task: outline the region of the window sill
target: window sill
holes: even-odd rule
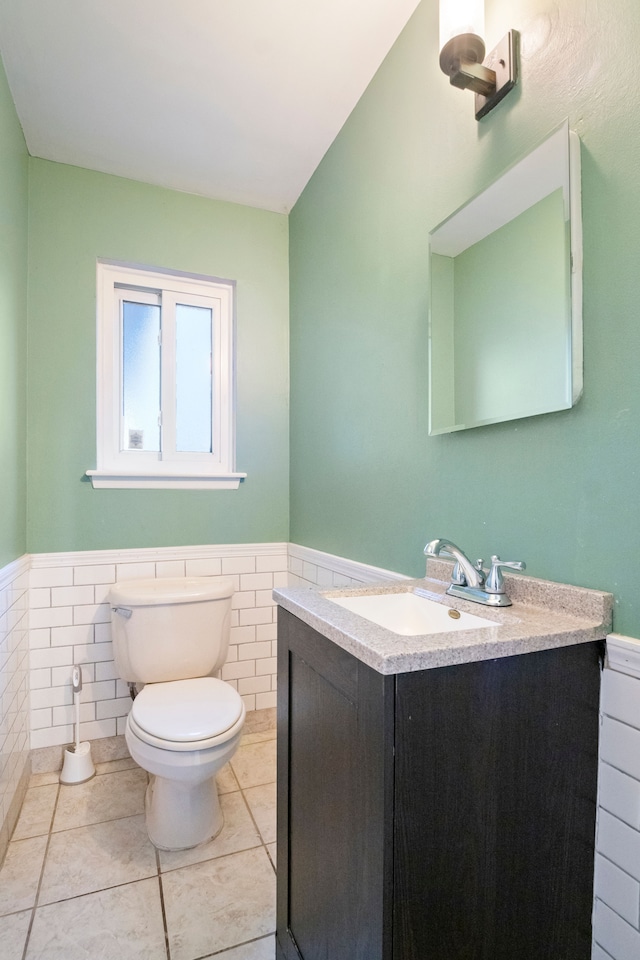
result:
[[[150,472],[132,473],[96,469],[86,471],[86,476],[90,479],[94,489],[176,489],[191,490],[238,489],[240,482],[246,477],[246,473],[233,473],[212,475],[175,472],[171,474],[159,474]]]

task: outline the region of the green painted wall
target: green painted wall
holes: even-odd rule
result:
[[[23,554],[26,548],[26,323],[28,158],[24,139],[7,85],[3,67],[0,60],[0,568]]]
[[[167,190],[66,165],[31,159],[29,163],[29,308],[28,551],[38,552],[239,542],[287,541],[288,537],[288,222],[285,216]],[[237,280],[237,468],[249,475],[237,491],[94,490],[84,476],[85,469],[95,466],[96,258],[107,258]]]
[[[563,191],[557,190],[457,256],[454,261],[455,313],[455,371],[456,423],[473,425],[480,421],[503,420],[562,409],[570,403],[570,362],[566,353],[570,342],[570,238],[565,221]],[[499,264],[500,278],[496,277],[495,264]]]
[[[324,159],[290,215],[291,323],[291,537],[292,541],[420,576],[424,569],[423,546],[431,537],[450,537],[475,557],[497,552],[505,559],[525,559],[532,575],[611,590],[616,596],[616,629],[640,636],[640,591],[637,572],[640,549],[640,165],[640,70],[636,53],[640,30],[636,0],[612,0],[605,9],[594,0],[486,0],[486,33],[490,46],[512,26],[522,32],[522,79],[517,89],[491,116],[476,124],[471,95],[450,87],[438,67],[437,0],[424,0]],[[581,402],[572,410],[440,436],[427,437],[427,251],[429,230],[537,144],[566,117],[581,138],[583,182],[585,390]]]

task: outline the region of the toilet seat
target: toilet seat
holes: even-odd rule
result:
[[[244,704],[239,694],[229,683],[211,677],[147,684],[134,700],[128,721],[131,731],[140,739],[147,743],[167,750],[180,751],[204,750],[231,739],[243,725],[245,713]]]

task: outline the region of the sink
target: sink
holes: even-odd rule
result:
[[[410,636],[450,632],[496,626],[496,621],[453,610],[449,607],[414,592],[404,592],[335,597],[326,597],[332,602],[374,623],[400,635]]]

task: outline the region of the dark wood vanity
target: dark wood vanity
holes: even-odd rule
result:
[[[277,960],[586,960],[590,959],[600,675],[604,644],[597,640],[517,655],[384,675],[282,607],[279,611],[278,758],[278,875]]]

